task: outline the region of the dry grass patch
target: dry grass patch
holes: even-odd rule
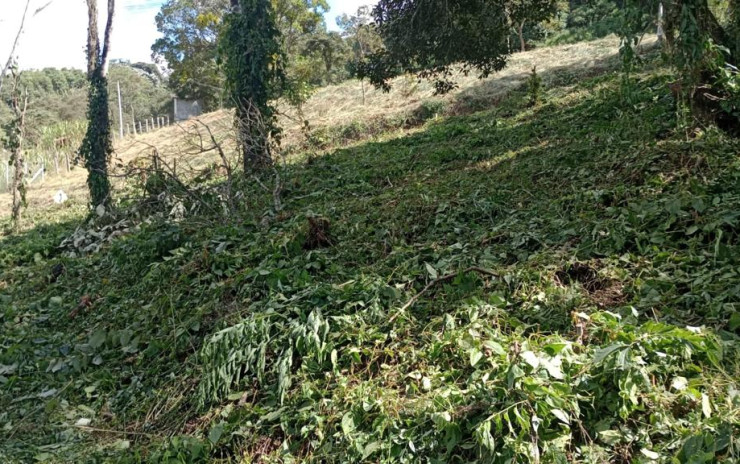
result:
[[[619,39],[613,35],[603,39],[575,44],[543,48],[513,55],[506,69],[481,81],[475,74],[465,75],[458,73],[454,78],[458,83],[458,87],[445,96],[433,96],[433,86],[412,76],[404,76],[394,79],[391,91],[387,93],[355,80],[318,89],[303,107],[303,117],[309,121],[313,130],[343,127],[353,123],[384,127],[383,122],[393,118],[411,117],[426,102],[434,102],[450,114],[468,113],[494,105],[509,93],[524,84],[535,65],[545,87],[600,73],[617,66]],[[232,114],[230,110],[220,110],[198,118],[152,132],[116,141],[114,158],[115,174],[121,176],[136,163],[149,163],[155,150],[163,160],[181,170],[201,170],[218,160],[218,151],[211,149],[213,145],[208,128],[227,153],[232,157],[234,144],[231,138]],[[52,197],[59,189],[64,190],[72,202],[84,204],[88,201],[85,170],[79,167],[69,173],[58,176],[48,176],[44,182],[35,183],[28,188],[29,209],[39,210],[54,207]],[[282,108],[281,125],[284,129],[283,148],[299,146],[304,140],[300,117],[293,108]],[[11,196],[3,192],[0,196],[0,218],[10,216]],[[651,36],[643,43],[649,47],[656,42]],[[120,186],[120,178],[114,180],[114,185]],[[359,134],[356,138],[363,138],[368,134]]]

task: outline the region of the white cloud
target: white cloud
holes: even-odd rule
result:
[[[20,44],[16,51],[20,66],[25,69],[38,69],[46,67],[73,67],[81,69],[85,68],[85,48],[87,28],[87,10],[85,0],[52,0],[48,7],[35,16],[32,16],[34,11],[50,0],[32,0],[24,33],[21,37]],[[154,20],[162,0],[118,0],[116,7],[110,56],[113,59],[125,59],[133,61],[151,61],[150,47],[158,35]],[[0,0],[0,62],[6,60],[21,21],[25,0]],[[98,0],[101,13],[100,27],[104,28],[105,0]]]

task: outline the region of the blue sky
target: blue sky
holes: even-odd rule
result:
[[[49,2],[49,0],[31,0],[30,12],[18,52],[21,67],[25,69],[37,69],[45,67],[74,67],[83,69],[85,65],[84,50],[87,24],[85,0],[52,0],[51,4],[36,16],[32,16],[34,11]],[[150,46],[158,36],[154,22],[154,18],[164,0],[118,0],[111,54],[112,59],[124,59],[134,61],[150,61]],[[22,15],[25,0],[0,0],[0,61],[5,61],[10,49]],[[344,13],[354,13],[358,7],[367,4],[372,4],[376,0],[329,0],[331,11],[326,14],[326,24],[332,30],[337,30],[335,18]],[[101,0],[99,7],[104,11],[106,2]]]

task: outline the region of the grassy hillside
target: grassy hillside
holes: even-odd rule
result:
[[[75,208],[63,209],[25,234],[0,241],[0,454],[6,462],[371,462],[375,463],[562,462],[736,462],[740,457],[740,396],[737,331],[740,326],[740,144],[712,128],[681,130],[667,72],[659,69],[639,75],[632,87],[622,87],[618,73],[548,85],[542,104],[530,108],[526,94],[516,89],[490,110],[431,120],[413,130],[394,130],[284,166],[283,212],[271,212],[272,198],[249,179],[241,181],[244,201],[226,215],[214,198],[213,209],[172,221],[164,208],[142,221],[132,212],[126,232],[94,254],[81,256],[57,245],[80,224]]]
[[[394,80],[392,92],[386,93],[354,80],[318,89],[302,108],[302,116],[292,107],[283,108],[280,123],[284,129],[283,148],[290,155],[303,153],[306,139],[303,130],[302,119],[310,120],[312,148],[326,149],[339,142],[349,143],[381,132],[415,125],[438,115],[463,114],[488,108],[524,84],[534,65],[547,85],[561,85],[565,82],[573,82],[583,76],[599,74],[619,67],[618,38],[611,36],[596,41],[539,49],[514,55],[506,69],[484,80],[480,80],[474,75],[456,77],[459,87],[444,97],[432,97],[432,86],[427,82],[405,77]],[[190,122],[115,142],[115,162],[125,165],[138,158],[151,156],[152,148],[156,147],[162,156],[185,163],[202,164],[212,158],[190,155],[200,138],[209,140],[208,133],[199,122]],[[44,183],[37,182],[29,186],[27,212],[33,225],[35,217],[48,218],[47,210],[54,207],[52,197],[60,188],[66,192],[74,204],[84,205],[87,201],[86,171],[77,167],[71,173],[60,176],[48,176]],[[232,114],[228,110],[206,114],[198,120],[208,125],[218,138],[228,144],[228,134],[232,127]],[[10,215],[11,195],[0,192],[0,220]],[[654,38],[649,38],[644,42],[648,45],[654,44]]]

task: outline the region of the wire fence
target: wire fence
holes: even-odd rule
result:
[[[84,121],[63,122],[42,128],[40,133],[31,146],[24,150],[24,177],[26,185],[32,185],[44,181],[48,175],[63,175],[71,171],[74,167],[76,159],[76,154],[83,140],[88,124]],[[160,117],[148,118],[124,125],[124,137],[133,137],[146,133],[153,132],[170,125],[170,116],[161,116]],[[10,189],[15,170],[10,163],[10,153],[0,147],[0,193],[8,193]],[[119,138],[119,127],[112,128],[113,137]]]

